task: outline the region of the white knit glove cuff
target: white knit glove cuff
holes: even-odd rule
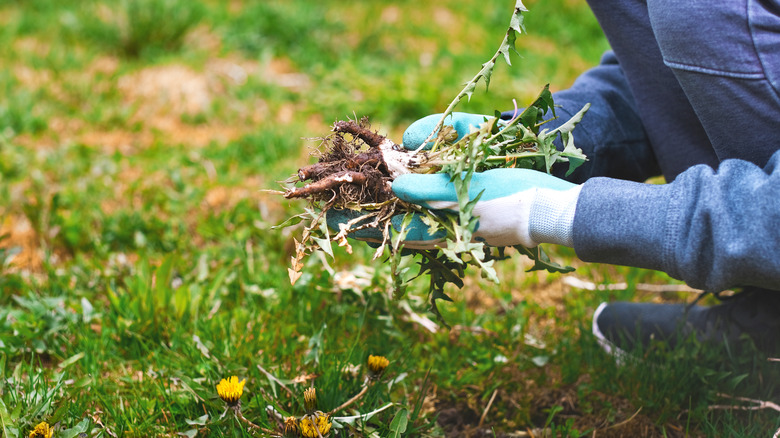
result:
[[[530,211],[529,224],[529,233],[532,240],[538,243],[550,243],[573,247],[573,227],[576,205],[582,185],[578,185],[570,189],[563,191],[559,191],[548,189],[537,189]]]

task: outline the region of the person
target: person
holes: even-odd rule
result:
[[[672,341],[692,334],[701,340],[736,341],[746,335],[762,348],[773,352],[780,323],[780,112],[780,2],[748,0],[714,4],[701,0],[679,2],[672,0],[590,0],[590,5],[611,46],[598,65],[582,74],[569,89],[554,93],[559,119],[550,122],[550,130],[590,102],[591,108],[574,132],[576,143],[590,159],[564,181],[562,169],[554,169],[553,176],[529,170],[501,169],[475,175],[470,193],[484,192],[474,211],[480,220],[476,236],[495,246],[554,244],[570,245],[582,261],[625,265],[662,271],[708,293],[740,288],[743,292],[715,306],[621,302],[601,304],[594,314],[593,331],[608,351],[627,351],[656,339]],[[443,175],[405,175],[395,180],[392,189],[399,198],[434,209],[454,208],[454,190]],[[440,115],[431,115],[411,124],[404,134],[403,146],[416,150],[432,130]],[[484,116],[456,112],[447,120],[462,136]],[[664,175],[666,184],[643,183],[655,175]],[[411,244],[424,248],[428,236],[422,233]]]

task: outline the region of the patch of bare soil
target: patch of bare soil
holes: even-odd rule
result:
[[[270,196],[258,190],[258,187],[262,187],[263,181],[258,177],[251,177],[242,182],[241,186],[235,186],[231,187],[223,186],[216,186],[210,189],[206,194],[203,201],[203,207],[208,210],[213,211],[220,211],[233,208],[240,201],[249,199],[258,202],[264,199],[268,199]]]
[[[192,36],[199,46],[215,51],[215,55],[199,70],[183,64],[156,65],[119,76],[121,62],[117,57],[99,56],[81,71],[54,72],[45,68],[34,68],[24,64],[10,66],[11,71],[22,86],[31,90],[45,90],[59,100],[78,105],[69,89],[82,89],[86,87],[98,94],[116,90],[122,97],[122,108],[109,108],[122,117],[129,112],[128,125],[109,129],[97,128],[69,115],[51,114],[48,130],[38,135],[22,134],[15,139],[19,144],[37,148],[53,148],[64,143],[80,143],[113,151],[128,153],[147,147],[162,136],[166,143],[183,144],[199,147],[215,142],[223,144],[257,129],[257,125],[275,117],[279,123],[288,124],[295,120],[299,111],[295,105],[282,105],[281,109],[272,111],[262,97],[249,101],[242,101],[232,96],[231,91],[253,78],[296,92],[303,92],[312,86],[308,76],[297,71],[287,58],[277,58],[261,63],[235,56],[221,57],[216,55],[220,46],[219,38],[206,30],[201,29]],[[43,54],[48,52],[49,46],[35,39],[29,38],[15,42],[16,46],[27,51]],[[212,114],[215,105],[219,105],[221,119],[229,118],[230,122],[216,119]],[[202,123],[187,122],[199,118],[204,118]]]
[[[222,84],[211,77],[198,73],[183,65],[166,65],[150,67],[128,75],[122,76],[117,83],[117,87],[127,101],[137,105],[136,117],[148,121],[155,121],[155,116],[176,115],[188,114],[192,115],[209,110],[212,100],[212,94],[222,91]]]
[[[140,130],[89,131],[81,133],[80,140],[86,144],[106,147],[111,150],[148,146],[155,138],[154,132],[163,134],[166,142],[174,144],[185,144],[195,147],[203,147],[213,142],[224,144],[256,129],[256,125],[268,120],[271,115],[268,105],[261,99],[251,102],[244,102],[233,99],[229,93],[232,88],[244,85],[250,77],[258,77],[267,82],[295,91],[303,91],[310,86],[309,77],[296,71],[288,59],[274,59],[262,65],[256,62],[233,57],[229,58],[215,58],[207,62],[202,71],[197,71],[189,66],[174,64],[149,67],[118,78],[116,85],[126,105],[133,109],[129,122],[141,126]],[[230,123],[211,120],[198,124],[188,123],[183,120],[210,114],[216,101],[228,106],[230,112],[235,113],[238,120]],[[297,109],[291,105],[283,105],[276,115],[280,123],[289,123],[295,120]]]
[[[32,225],[25,215],[8,215],[0,223],[0,236],[8,234],[8,238],[0,240],[0,248],[17,248],[21,251],[14,256],[11,262],[11,266],[15,269],[34,272],[40,269],[42,265],[42,259],[41,250],[39,244],[39,238]]]
[[[508,387],[498,388],[489,410],[487,402],[476,399],[475,393],[482,393],[480,388],[466,388],[455,401],[437,400],[435,410],[438,415],[437,423],[444,431],[446,437],[459,438],[492,438],[551,437],[551,430],[544,427],[551,409],[557,406],[563,409],[555,415],[555,423],[560,425],[572,419],[572,428],[591,436],[608,438],[617,437],[685,437],[682,426],[666,423],[665,430],[656,425],[652,419],[625,399],[615,396],[593,391],[583,398],[579,395],[578,386],[589,379],[588,375],[581,376],[580,382],[563,386],[552,381],[545,387],[536,384],[541,380],[518,372],[518,382],[522,387],[522,392]]]

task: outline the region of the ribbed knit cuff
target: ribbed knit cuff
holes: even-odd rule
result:
[[[529,220],[529,228],[531,239],[538,243],[550,243],[573,247],[573,226],[576,206],[582,185],[578,185],[568,190],[562,191],[547,189],[537,189],[531,208]]]

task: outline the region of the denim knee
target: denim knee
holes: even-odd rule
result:
[[[749,6],[756,0],[740,0],[714,3],[709,0],[693,0],[689,1],[669,0],[648,0],[648,11],[652,28],[659,45],[664,61],[670,68],[715,75],[746,79],[764,79],[764,69],[755,47],[749,21]]]

